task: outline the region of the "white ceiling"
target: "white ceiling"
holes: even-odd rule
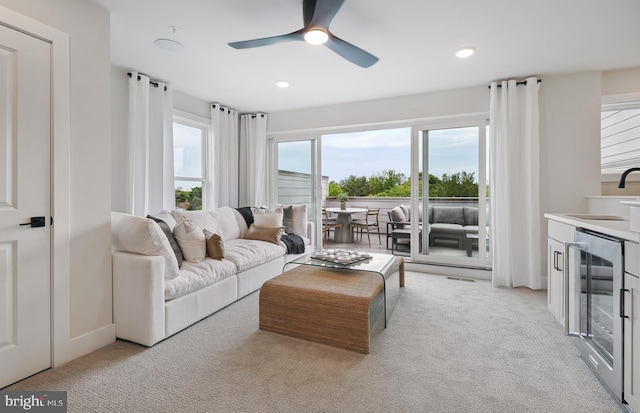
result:
[[[260,48],[237,50],[227,46],[228,42],[285,34],[302,28],[302,0],[91,0],[111,11],[111,59],[115,66],[138,70],[154,78],[170,82],[175,89],[208,102],[219,102],[245,112],[271,112],[482,85],[505,78],[519,78],[582,71],[640,67],[640,0],[492,0],[488,1],[468,0],[346,0],[329,28],[335,35],[377,56],[381,60],[372,67],[364,69],[346,61],[324,46],[312,46],[302,42],[283,43]],[[156,38],[169,38],[184,44],[186,49],[178,53],[161,50],[153,44]],[[461,61],[453,55],[462,46],[474,46],[478,51],[470,58]],[[291,86],[285,90],[273,85],[279,79],[289,80]],[[168,26],[177,26],[180,31],[173,35]]]

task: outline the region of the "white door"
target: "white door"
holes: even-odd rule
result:
[[[51,367],[50,278],[50,161],[50,121],[50,44],[7,27],[0,25],[0,388]],[[20,225],[30,223],[32,217],[43,217],[44,226]]]

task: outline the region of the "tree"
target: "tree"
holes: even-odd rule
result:
[[[188,210],[202,210],[202,187],[195,187],[190,190],[186,190],[178,189],[175,190],[175,198],[176,206],[183,209]]]
[[[351,196],[368,196],[369,194],[367,178],[365,176],[357,177],[354,175],[350,175],[349,177],[340,181],[340,187]]]
[[[330,181],[328,187],[328,196],[336,196],[340,193],[345,191],[334,181]]]
[[[441,181],[434,177],[433,184],[432,183],[432,177],[430,174],[429,197],[478,197],[478,184],[475,182],[474,173],[468,173],[463,171],[449,175],[443,174]]]

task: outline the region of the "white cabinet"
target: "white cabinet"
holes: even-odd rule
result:
[[[565,320],[565,278],[568,274],[565,270],[565,243],[570,243],[574,241],[574,235],[575,227],[549,219],[548,224],[548,275],[547,298],[547,305],[549,310],[560,323],[564,326]]]
[[[624,315],[624,366],[624,399],[636,412],[640,412],[640,277],[640,245],[625,241]]]

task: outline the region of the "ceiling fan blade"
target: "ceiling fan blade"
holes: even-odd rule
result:
[[[343,4],[345,0],[304,0],[303,7],[304,27],[309,28],[313,27],[320,28],[327,30],[331,22]]]
[[[343,40],[331,34],[330,33],[328,41],[324,45],[345,59],[355,64],[364,68],[367,68],[378,62],[378,58],[354,45]]]
[[[236,49],[242,49],[260,47],[285,42],[304,40],[303,31],[299,30],[288,34],[269,37],[236,42],[228,43],[228,45]]]

